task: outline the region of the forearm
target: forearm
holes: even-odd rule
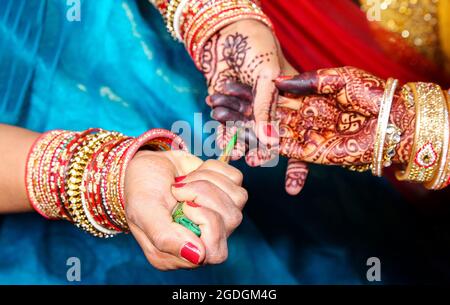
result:
[[[0,154],[2,162],[0,169],[0,213],[8,213],[27,212],[33,210],[29,203],[26,192],[25,182],[25,167],[28,153],[35,140],[38,138],[39,134],[25,129],[6,125],[0,123]]]

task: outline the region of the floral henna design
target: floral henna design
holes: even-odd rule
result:
[[[330,105],[332,101],[322,96],[310,96],[302,99],[301,105],[297,111],[291,109],[279,108],[277,114],[281,119],[281,131],[282,136],[280,148],[280,154],[307,162],[331,165],[350,165],[370,163],[373,149],[373,141],[376,124],[376,120],[367,118],[357,113],[351,112],[343,112],[336,106]]]
[[[207,86],[210,87],[217,73],[217,69],[218,47],[218,42],[221,36],[219,32],[218,34],[212,37],[205,45],[202,51],[201,56],[201,65],[202,71],[207,81]]]
[[[222,57],[230,69],[234,70],[236,72],[240,72],[242,67],[244,66],[247,54],[247,51],[251,49],[248,43],[248,37],[243,35],[239,33],[235,33],[227,36],[223,45],[222,53]]]
[[[230,120],[234,117],[239,120],[250,121],[255,121],[255,109],[261,109],[261,107],[255,108],[255,97],[260,90],[258,88],[261,76],[259,74],[266,65],[278,62],[278,46],[275,39],[269,43],[264,41],[264,45],[260,47],[261,41],[257,40],[251,35],[244,34],[244,32],[238,31],[223,30],[212,37],[204,47],[201,54],[201,66],[204,74],[207,79],[208,89],[210,96],[207,100],[208,105],[213,108],[212,117],[224,124],[224,118]],[[235,94],[230,94],[227,89],[229,82],[248,86],[249,94],[248,105],[235,107],[229,106],[235,111],[240,111],[244,106],[246,110],[244,116],[231,112],[227,113],[222,110],[227,106],[213,100],[215,95],[221,94],[226,97],[230,102],[237,103]],[[273,88],[268,96],[271,100],[269,105],[272,111],[267,114],[269,121],[273,116],[278,92],[274,86],[271,78],[270,83]],[[254,153],[252,157],[247,158],[253,164],[260,163],[255,161],[255,158],[267,156],[266,152]],[[231,133],[222,131],[218,133],[220,145],[226,144],[226,139],[219,138]],[[236,153],[236,155],[241,155],[242,152]],[[267,88],[261,83],[261,87]],[[242,97],[237,96],[238,100]]]
[[[331,165],[366,165],[372,163],[374,140],[379,107],[384,91],[384,81],[364,71],[350,67],[321,70],[315,72],[309,72],[293,78],[282,78],[277,81],[278,88],[290,94],[308,95],[297,98],[281,98],[277,115],[281,118],[282,134],[280,153],[287,156],[296,158],[309,162]],[[402,132],[402,139],[393,162],[400,163],[408,161],[413,139],[415,114],[413,109],[407,107],[400,93],[402,89],[398,88],[394,98],[390,121],[400,128]]]

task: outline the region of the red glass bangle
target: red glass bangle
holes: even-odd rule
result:
[[[119,201],[123,208],[125,208],[124,188],[125,176],[126,170],[129,163],[134,156],[140,148],[144,146],[153,140],[158,140],[171,144],[169,144],[172,150],[179,150],[188,151],[182,138],[167,130],[161,129],[152,129],[143,134],[134,140],[121,159],[121,165],[119,171],[118,187],[119,193]]]
[[[112,220],[108,215],[106,211],[106,207],[102,204],[101,187],[102,182],[101,171],[105,165],[106,158],[113,148],[118,146],[128,138],[123,136],[122,138],[116,139],[104,144],[100,150],[94,154],[91,161],[88,165],[87,170],[90,175],[90,179],[86,181],[87,202],[91,203],[90,210],[96,221],[101,225],[111,230],[122,231]]]
[[[115,164],[119,162],[122,155],[128,148],[132,143],[134,139],[132,138],[128,138],[116,147],[108,154],[105,165],[101,173],[102,178],[101,193],[102,201],[102,205],[106,213],[115,225],[126,231],[129,230],[125,219],[121,219],[118,208],[120,207],[116,193],[115,188],[117,188],[117,182],[115,186],[112,181],[114,175],[113,170],[116,166]],[[114,177],[117,179],[119,177]]]
[[[63,137],[54,150],[50,159],[50,169],[48,175],[49,175],[47,183],[48,187],[48,194],[51,199],[51,202],[55,205],[58,210],[58,219],[62,218],[67,220],[67,218],[63,209],[58,192],[58,187],[57,183],[58,177],[58,173],[60,166],[59,161],[59,156],[64,150],[66,146],[73,138],[75,136],[75,132],[67,132]]]
[[[28,153],[27,160],[25,167],[25,183],[26,191],[29,202],[33,209],[46,219],[50,218],[39,208],[40,204],[37,197],[38,195],[35,188],[36,186],[35,176],[37,171],[36,167],[39,163],[39,156],[46,144],[46,137],[52,137],[63,131],[61,130],[52,130],[44,133],[39,136],[32,145]]]

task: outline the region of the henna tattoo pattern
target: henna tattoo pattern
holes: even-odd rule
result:
[[[293,157],[309,162],[332,165],[362,165],[371,163],[373,155],[374,138],[378,116],[379,106],[384,90],[384,81],[364,71],[350,67],[321,70],[312,72],[297,78],[297,88],[289,91],[298,93],[309,92],[318,93],[297,99],[297,107],[294,102],[285,100],[280,103],[277,115],[281,118],[281,133],[282,137],[280,153],[289,157]],[[411,148],[414,129],[414,111],[406,107],[398,89],[394,99],[391,115],[391,121],[402,130],[402,139],[393,162],[407,162]],[[285,86],[288,90],[290,86],[295,86],[295,82]]]
[[[282,108],[278,108],[278,114],[281,118],[281,132],[282,136],[289,135],[290,137],[281,139],[281,143],[280,150],[281,154],[308,162],[333,165],[350,165],[370,163],[372,157],[374,133],[376,126],[376,120],[366,118],[358,114],[351,112],[342,112],[336,107],[331,107],[327,100],[322,96],[310,96],[302,100],[302,105],[298,111]],[[349,124],[349,121],[345,118],[357,118],[356,123]],[[352,130],[348,132],[349,125]]]
[[[242,33],[223,30],[212,37],[202,49],[201,58],[201,68],[207,80],[208,89],[209,95],[222,94],[226,95],[226,88],[225,84],[232,82],[248,85],[252,91],[252,97],[256,96],[256,89],[258,86],[259,74],[264,66],[268,64],[277,62],[278,50],[278,46],[274,38],[273,45],[269,43],[263,44],[265,49],[264,53],[257,48],[253,48],[251,42],[250,37]],[[255,160],[259,158],[267,159],[268,152],[263,151],[257,152],[253,151],[251,156],[246,157],[247,163],[256,164],[264,160]],[[222,147],[233,131],[224,131],[223,128],[218,133],[218,142]],[[275,112],[276,100],[278,92],[275,87],[272,96],[270,111],[267,116],[270,121]],[[246,120],[254,121],[255,117],[253,111],[254,106],[253,99],[249,102],[252,112],[245,115]],[[242,150],[238,152],[233,152],[237,157],[242,155]],[[230,114],[227,118],[231,118]]]
[[[227,63],[228,67],[236,72],[240,72],[242,67],[244,66],[245,61],[247,52],[250,48],[248,45],[248,37],[244,36],[240,33],[236,33],[226,37],[223,47],[222,52],[222,56],[223,60]]]
[[[286,172],[285,185],[287,192],[291,195],[297,195],[303,189],[308,173],[308,169],[305,163],[295,159],[289,159],[288,164],[288,168]]]

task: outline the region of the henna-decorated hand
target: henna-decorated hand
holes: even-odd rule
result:
[[[280,142],[279,153],[285,156],[306,162],[333,165],[346,165],[350,166],[367,165],[372,163],[374,139],[376,131],[380,101],[384,92],[385,81],[364,71],[351,67],[327,69],[304,73],[294,77],[281,77],[276,80],[276,86],[285,95],[278,98],[276,115],[280,123]],[[390,121],[402,130],[402,138],[393,161],[399,163],[406,163],[409,158],[414,131],[415,112],[407,107],[398,87],[395,95],[390,117]],[[290,160],[290,169],[287,173],[286,186],[298,187],[298,181],[305,182],[307,171],[303,162],[294,162]],[[226,105],[221,110],[221,115],[226,118],[237,118],[245,121],[247,117],[246,112],[248,102],[242,98],[236,100],[232,109]],[[241,87],[240,91],[249,93],[249,89]]]
[[[278,105],[278,115],[281,120],[280,133],[282,138],[280,148],[280,154],[290,157],[294,157],[306,162],[330,165],[345,165],[350,166],[367,165],[372,162],[374,141],[380,103],[384,92],[385,81],[362,70],[351,67],[327,69],[310,72],[294,77],[281,77],[276,82],[276,87],[290,97],[280,97]],[[393,161],[399,163],[408,162],[414,130],[414,111],[406,107],[399,89],[397,89],[392,108],[390,119],[402,132],[402,138]],[[293,94],[298,97],[292,99]]]
[[[258,166],[268,161],[274,156],[274,152],[267,149],[265,145],[278,145],[279,138],[273,123],[278,92],[273,82],[281,73],[285,75],[292,75],[297,73],[285,59],[280,49],[279,44],[272,31],[259,21],[251,20],[244,20],[235,23],[218,32],[204,47],[201,58],[202,69],[207,79],[209,96],[206,103],[213,109],[212,117],[224,124],[228,121],[242,121],[246,123],[246,141],[240,141],[232,153],[232,160],[240,159],[247,151],[246,162],[251,166]],[[286,191],[291,194],[298,194],[304,183],[296,177],[306,177],[307,171],[306,165],[299,162],[290,161],[287,173],[289,183]],[[225,128],[223,124],[218,131],[218,145],[223,148],[235,132],[236,128]],[[249,148],[248,143],[257,144]],[[301,175],[297,174],[300,169]],[[258,144],[259,139],[262,143]]]

